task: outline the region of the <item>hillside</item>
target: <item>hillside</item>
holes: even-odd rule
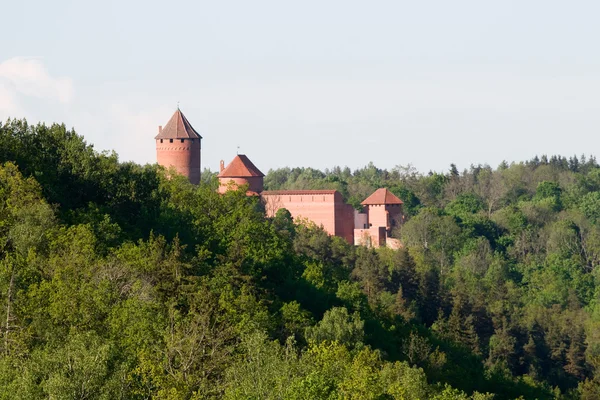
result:
[[[400,250],[356,248],[316,227],[296,223],[284,211],[267,220],[259,200],[240,191],[217,195],[214,177],[207,173],[196,187],[180,176],[169,180],[161,167],[119,162],[116,154],[98,153],[81,136],[62,125],[28,125],[23,119],[0,123],[0,383],[0,399],[75,398],[98,399],[179,399],[214,398],[239,399],[594,399],[600,397],[600,311],[597,292],[600,243],[600,168],[594,158],[545,157],[498,167],[474,166],[460,173],[453,165],[447,173],[420,174],[410,168],[378,169],[373,164],[356,171],[338,168],[328,171],[300,168],[270,171],[265,178],[265,189],[338,189],[354,207],[378,187],[387,187],[404,201],[407,222],[394,233],[406,246]]]

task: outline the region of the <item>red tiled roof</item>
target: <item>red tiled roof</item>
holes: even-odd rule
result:
[[[402,200],[401,200],[386,188],[378,189],[360,204],[365,205],[373,205],[394,204],[403,204]]]
[[[191,125],[187,119],[178,108],[168,122],[155,138],[156,139],[203,139],[200,135]]]
[[[263,191],[260,195],[331,195],[336,193],[336,190],[277,190],[273,191]]]
[[[221,171],[218,176],[221,177],[227,177],[231,178],[238,177],[264,177],[264,174],[249,160],[247,156],[243,155],[237,155],[230,163],[230,164]]]

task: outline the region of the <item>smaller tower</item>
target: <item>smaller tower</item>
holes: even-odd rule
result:
[[[370,227],[385,227],[386,233],[388,237],[391,235],[392,228],[400,224],[402,217],[402,206],[403,202],[386,188],[378,189],[360,204],[365,206],[368,217],[368,222]]]
[[[218,176],[220,185],[218,189],[219,193],[224,193],[231,188],[235,189],[240,186],[248,184],[247,195],[256,195],[263,191],[263,179],[264,175],[245,155],[239,154],[225,168],[222,160],[220,164],[220,172]]]
[[[174,167],[178,173],[187,177],[192,184],[199,184],[200,180],[201,156],[201,136],[191,125],[179,108],[178,108],[165,126],[159,126],[159,132],[156,137],[157,163],[167,168]]]

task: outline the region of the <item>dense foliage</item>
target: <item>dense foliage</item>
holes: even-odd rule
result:
[[[265,218],[259,199],[237,191],[218,196],[210,179],[195,187],[179,176],[167,180],[161,167],[119,162],[115,154],[98,154],[82,137],[60,125],[29,126],[25,121],[13,120],[0,125],[0,388],[0,399],[148,399],[228,398],[233,399],[417,399],[599,398],[600,392],[600,312],[597,289],[600,237],[600,171],[594,159],[537,158],[528,162],[491,168],[480,165],[460,174],[454,167],[446,174],[420,175],[408,167],[385,171],[371,165],[359,171],[341,170],[284,169],[269,172],[264,183],[267,188],[337,188],[356,206],[377,187],[387,186],[404,200],[408,219],[396,233],[406,246],[400,250],[356,248],[314,226],[296,224],[283,209],[272,219]]]

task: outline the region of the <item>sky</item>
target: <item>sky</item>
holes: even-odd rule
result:
[[[202,137],[202,167],[217,171],[220,160],[230,161],[237,152],[245,154],[264,172],[278,167],[360,168],[371,162],[382,169],[411,164],[420,171],[447,171],[452,162],[462,169],[478,163],[496,166],[502,161],[525,161],[537,155],[599,155],[600,143],[600,54],[598,50],[600,1],[518,0],[361,1],[345,0],[162,1],[0,0],[0,120],[25,117],[31,123],[63,123],[85,137],[99,151],[114,150],[122,161],[154,163],[157,125],[165,125],[178,106]]]

